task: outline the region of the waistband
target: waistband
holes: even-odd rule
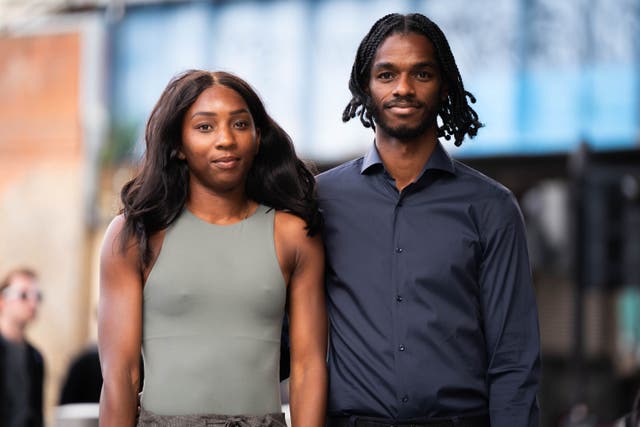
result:
[[[206,427],[210,426],[223,427],[287,427],[284,413],[275,413],[256,416],[252,415],[229,415],[207,414],[180,415],[176,416],[160,415],[140,407],[140,413],[138,418],[137,427]]]
[[[327,419],[327,427],[490,427],[490,421],[488,413],[479,415],[458,416],[443,418],[396,420],[356,415],[346,416],[329,416]]]

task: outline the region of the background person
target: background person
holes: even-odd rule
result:
[[[40,353],[25,337],[26,328],[35,319],[42,297],[36,272],[26,267],[10,271],[0,283],[0,427],[43,427],[43,396],[44,362]]]
[[[59,400],[60,405],[79,403],[98,403],[102,386],[102,378],[97,345],[92,344],[75,356],[69,365],[60,393]]]

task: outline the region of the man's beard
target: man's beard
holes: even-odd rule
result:
[[[385,121],[380,111],[374,102],[370,102],[371,105],[369,107],[376,126],[378,126],[388,135],[399,140],[411,140],[419,137],[425,134],[436,122],[437,114],[432,116],[431,114],[426,115],[418,125],[411,127],[405,125],[393,127],[389,125],[387,121]]]

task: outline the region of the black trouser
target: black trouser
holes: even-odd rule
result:
[[[490,420],[487,414],[482,415],[466,416],[444,418],[422,419],[398,420],[388,419],[356,415],[350,416],[328,416],[327,421],[327,427],[490,427]]]

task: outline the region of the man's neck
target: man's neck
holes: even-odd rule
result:
[[[386,169],[396,181],[396,186],[399,192],[411,183],[415,181],[430,157],[437,144],[436,134],[428,133],[412,140],[400,140],[390,137],[377,129],[376,134],[376,145],[377,149]]]
[[[8,341],[20,343],[24,342],[25,336],[25,328],[21,326],[9,321],[8,319],[0,318],[0,334]]]

